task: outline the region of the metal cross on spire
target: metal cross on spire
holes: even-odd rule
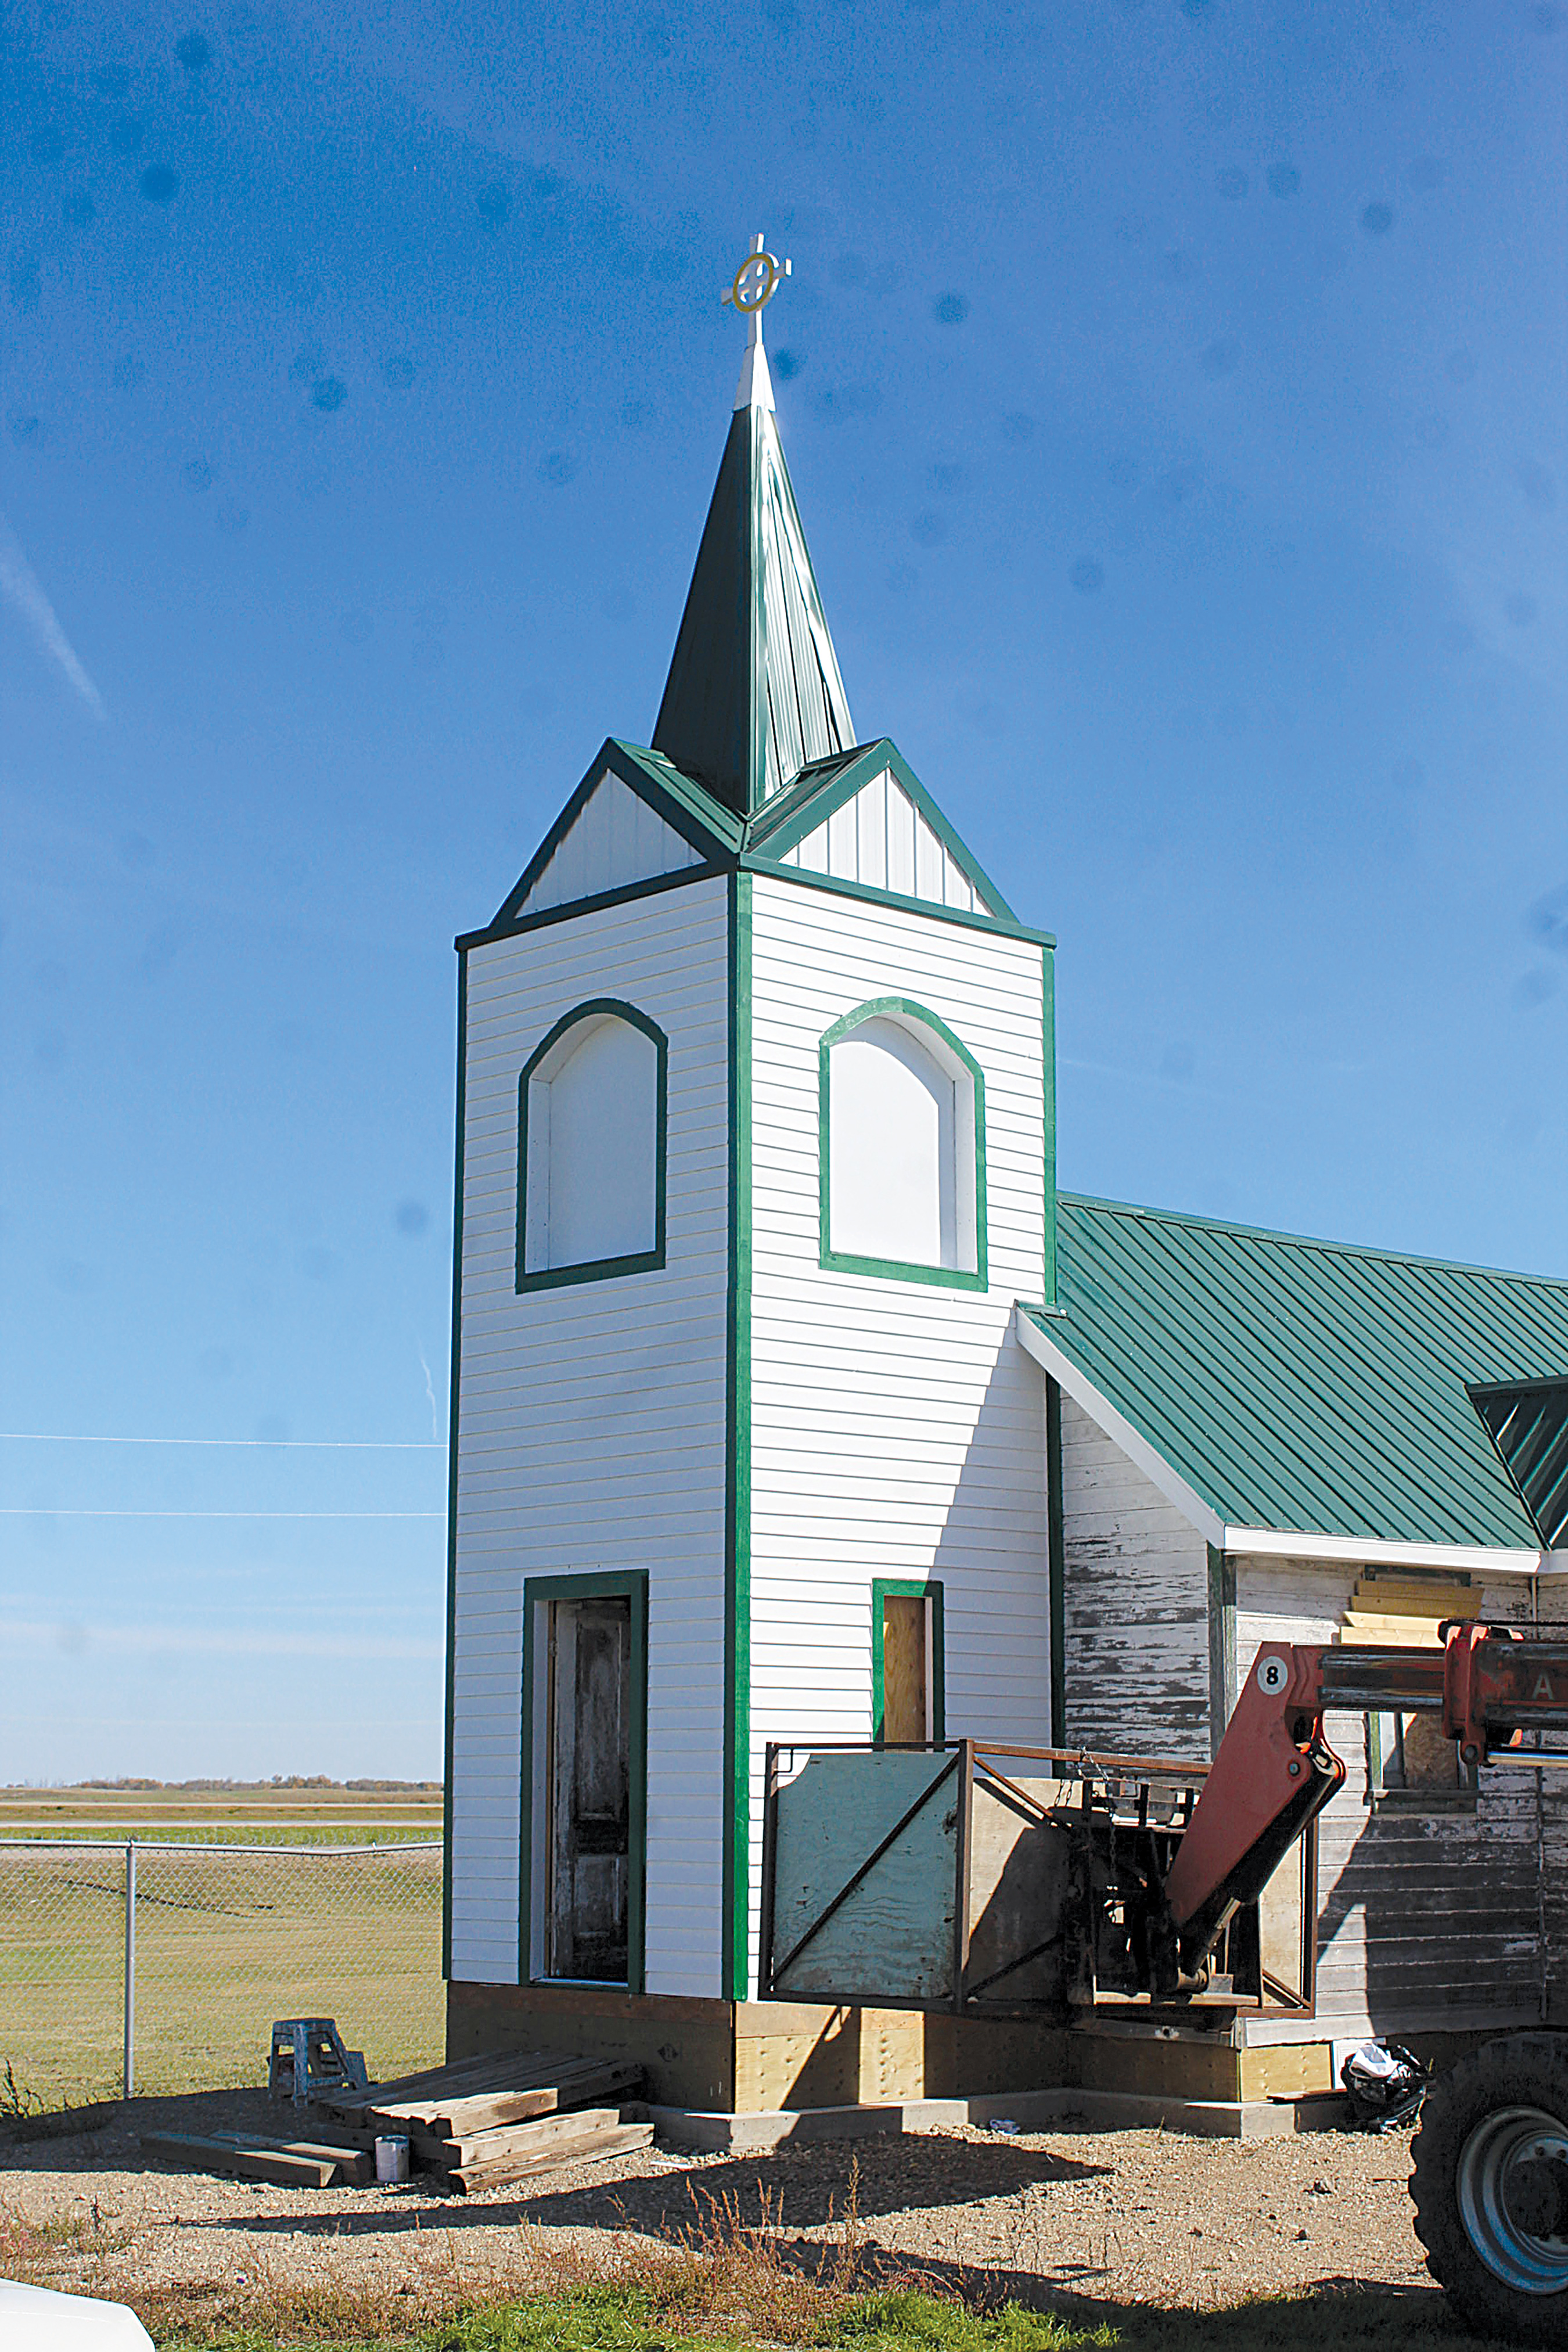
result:
[[[758,404],[771,410],[774,405],[763,343],[761,313],[776,291],[782,279],[793,274],[791,259],[781,261],[766,249],[763,233],[754,234],[749,254],[737,269],[731,284],[724,289],[721,299],[748,320],[748,344],[735,404],[738,410]]]

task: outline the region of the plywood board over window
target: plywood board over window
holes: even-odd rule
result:
[[[874,1739],[888,1745],[919,1745],[944,1738],[945,1692],[943,1599],[942,1582],[876,1579],[872,1585],[872,1717]]]

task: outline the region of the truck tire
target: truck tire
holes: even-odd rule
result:
[[[1539,2032],[1489,2042],[1433,2083],[1422,2109],[1413,2147],[1412,2189],[1415,2225],[1432,2274],[1476,2333],[1547,2346],[1568,2346],[1568,2037]]]

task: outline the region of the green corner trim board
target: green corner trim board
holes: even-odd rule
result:
[[[751,1629],[752,1045],[752,880],[738,872],[730,877],[728,920],[728,1172],[729,1222],[726,1329],[724,1843],[722,1862],[721,1974],[728,1998],[746,2000],[750,1981]]]
[[[1232,1527],[1322,1533],[1375,1541],[1540,1550],[1542,1538],[1473,1401],[1471,1389],[1568,1381],[1568,1283],[1274,1233],[1062,1193],[1058,1202],[1058,1287],[1055,1311],[1024,1310],[1045,1341],[1141,1436],[1219,1520]]]
[[[927,1008],[906,997],[889,995],[865,1002],[835,1022],[819,1038],[818,1101],[819,1264],[825,1270],[952,1288],[984,1291],[988,1286],[984,1076],[978,1061],[946,1023]],[[942,1042],[968,1073],[973,1091],[974,1263],[972,1266],[931,1265],[870,1257],[837,1249],[832,1245],[831,1159],[831,1056],[833,1047],[865,1022],[888,1014],[928,1029]]]

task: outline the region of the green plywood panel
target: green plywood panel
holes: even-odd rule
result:
[[[1065,1195],[1058,1201],[1058,1314],[1039,1318],[1040,1328],[1227,1524],[1390,1540],[1534,1549],[1541,1539],[1470,1399],[1470,1385],[1568,1378],[1568,1283],[1405,1256]]]
[[[785,1958],[926,1790],[931,1796],[773,1987],[779,1996],[863,2002],[944,2000],[952,1997],[960,1781],[952,1754],[889,1750],[816,1755],[779,1791],[774,1828],[773,1964]]]

